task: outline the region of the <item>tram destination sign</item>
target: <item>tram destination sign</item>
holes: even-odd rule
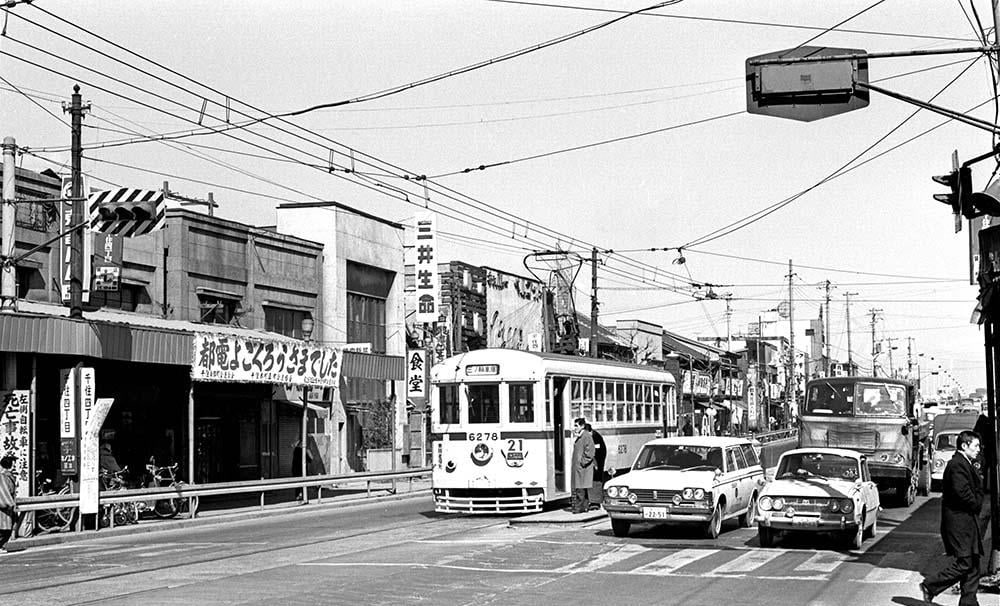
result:
[[[336,387],[339,380],[341,361],[341,351],[330,347],[319,346],[297,341],[281,341],[211,333],[196,333],[193,338],[193,357],[191,375],[193,381],[285,384]]]
[[[491,376],[499,374],[499,364],[476,364],[466,366],[466,376]]]

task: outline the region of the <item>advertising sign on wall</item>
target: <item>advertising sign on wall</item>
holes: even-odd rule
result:
[[[0,417],[0,453],[4,456],[15,456],[14,466],[12,470],[17,480],[17,497],[28,497],[31,486],[30,478],[31,446],[31,421],[30,392],[26,390],[15,390],[4,395],[3,413]]]
[[[407,397],[412,398],[421,398],[426,397],[426,351],[419,349],[415,349],[407,351]]]
[[[543,288],[540,282],[486,268],[487,347],[511,349],[529,350],[531,345],[530,337],[531,333],[544,334],[543,317]]]
[[[338,385],[341,362],[341,352],[334,348],[298,342],[275,341],[212,333],[196,333],[193,338],[193,361],[191,375],[193,381],[260,383],[303,385],[315,385],[333,387]]]
[[[418,213],[416,217],[415,272],[415,283],[417,308],[415,322],[420,323],[433,323],[439,320],[440,285],[437,268],[436,234],[435,217],[432,213]]]

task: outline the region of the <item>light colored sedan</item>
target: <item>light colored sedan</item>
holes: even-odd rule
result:
[[[838,532],[846,539],[851,548],[859,550],[864,539],[875,535],[880,504],[877,485],[871,480],[866,457],[853,450],[826,448],[805,448],[788,451],[782,455],[777,466],[774,479],[765,486],[759,498],[757,519],[759,540],[762,547],[772,547],[778,532]]]

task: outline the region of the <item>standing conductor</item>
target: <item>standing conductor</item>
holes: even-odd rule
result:
[[[962,431],[957,438],[957,450],[944,471],[942,486],[942,509],[941,534],[949,561],[943,569],[927,574],[920,586],[924,602],[931,602],[934,597],[955,583],[960,581],[961,593],[959,606],[978,606],[977,595],[980,576],[980,558],[983,553],[982,534],[978,519],[984,497],[981,479],[973,464],[979,454],[981,447],[980,437],[972,431]]]

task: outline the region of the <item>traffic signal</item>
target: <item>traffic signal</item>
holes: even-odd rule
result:
[[[165,221],[165,208],[163,192],[130,188],[118,188],[120,189],[97,192],[88,197],[90,224],[91,229],[98,232],[130,237],[141,236],[162,227]]]
[[[962,166],[945,175],[932,176],[932,180],[950,188],[951,193],[934,194],[934,199],[950,205],[954,214],[959,215],[965,215],[964,211],[968,202],[968,198],[971,194],[971,168]]]
[[[972,193],[969,197],[969,203],[971,214],[965,214],[969,219],[984,215],[996,216],[1000,216],[1000,179],[996,179],[988,186],[985,191]]]

